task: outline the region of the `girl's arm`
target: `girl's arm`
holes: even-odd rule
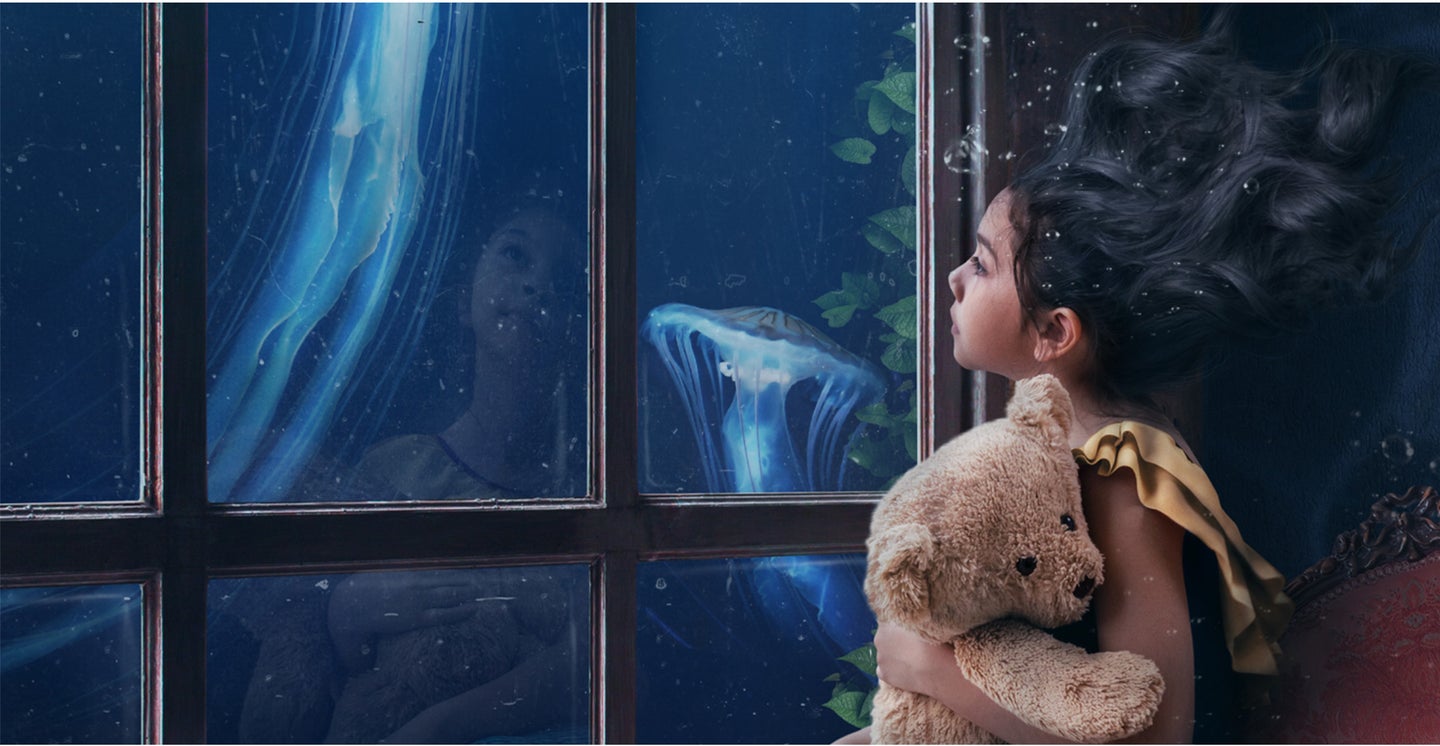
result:
[[[1191,741],[1193,728],[1193,657],[1181,559],[1183,530],[1158,512],[1145,508],[1139,501],[1133,476],[1126,471],[1104,478],[1082,468],[1082,493],[1085,497],[1085,512],[1092,538],[1106,558],[1105,579],[1094,600],[1101,650],[1127,650],[1147,657],[1157,664],[1167,687],[1153,726],[1128,741],[1132,742],[1185,743]],[[1013,743],[1056,743],[1059,737],[1026,724],[982,693],[962,675],[948,646],[933,644],[899,627],[881,624],[875,640],[880,677],[890,685],[929,695],[1003,740]]]
[[[1134,474],[1125,469],[1103,478],[1093,469],[1081,467],[1081,483],[1084,508],[1092,539],[1105,557],[1105,582],[1097,589],[1094,601],[1100,650],[1125,650],[1150,658],[1159,669],[1167,687],[1153,726],[1132,738],[1131,742],[1189,743],[1192,739],[1194,719],[1194,659],[1182,561],[1183,529],[1160,512],[1145,507],[1139,500]]]

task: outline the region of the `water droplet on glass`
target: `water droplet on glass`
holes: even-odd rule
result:
[[[1099,22],[1096,20],[1092,20],[1086,23],[1088,28],[1095,29],[1099,27]]]
[[[1414,447],[1409,439],[1398,433],[1394,433],[1385,437],[1381,443],[1381,451],[1386,459],[1398,465],[1408,464],[1414,456]]]
[[[655,588],[658,590],[662,590],[666,589],[667,585],[667,581],[663,578],[658,578],[655,582]]]
[[[1253,196],[1259,193],[1259,184],[1257,178],[1251,177],[1244,182],[1243,187],[1246,194]]]
[[[1198,296],[1203,296],[1206,292],[1202,289],[1198,289],[1194,291],[1194,294]]]
[[[1059,239],[1062,235],[1058,231],[1054,229],[1050,229],[1045,232],[1044,236],[1046,240],[1054,241]]]
[[[1054,286],[1050,283],[1042,283],[1040,286],[1042,290],[1047,291],[1051,290]]]

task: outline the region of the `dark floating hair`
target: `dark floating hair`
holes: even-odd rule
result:
[[[1108,400],[1152,402],[1153,395],[1195,377],[1220,343],[1263,340],[1304,326],[1315,309],[1379,296],[1414,255],[1420,236],[1402,248],[1380,225],[1392,205],[1393,168],[1372,162],[1401,90],[1413,84],[1435,84],[1435,66],[1411,57],[1331,46],[1311,64],[1293,73],[1268,72],[1238,58],[1229,38],[1230,15],[1223,10],[1201,38],[1186,42],[1132,38],[1111,42],[1088,56],[1074,74],[1060,138],[1043,159],[1012,184],[1011,220],[1016,229],[1015,278],[1026,311],[1065,306],[1077,312],[1094,341],[1095,384]]]

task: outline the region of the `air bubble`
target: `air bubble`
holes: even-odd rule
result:
[[[1244,181],[1243,188],[1246,194],[1253,196],[1259,193],[1259,183],[1257,179],[1252,177]]]
[[[1409,439],[1398,433],[1394,433],[1385,437],[1381,443],[1381,451],[1385,458],[1393,463],[1403,466],[1411,461],[1414,455],[1414,447]]]
[[[658,578],[655,582],[655,588],[658,590],[662,590],[666,589],[667,585],[667,581],[663,578]]]

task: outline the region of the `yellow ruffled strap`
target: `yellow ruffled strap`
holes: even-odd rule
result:
[[[1221,508],[1216,491],[1203,470],[1188,458],[1167,432],[1141,423],[1126,420],[1108,426],[1095,433],[1075,455],[1086,464],[1097,466],[1100,476],[1109,476],[1119,469],[1128,468],[1136,475],[1138,496],[1144,506],[1158,511],[1201,540],[1217,557],[1221,574],[1223,627],[1235,670],[1242,673],[1277,676],[1278,640],[1293,612],[1293,602],[1283,591],[1284,576],[1244,542],[1236,525]]]

